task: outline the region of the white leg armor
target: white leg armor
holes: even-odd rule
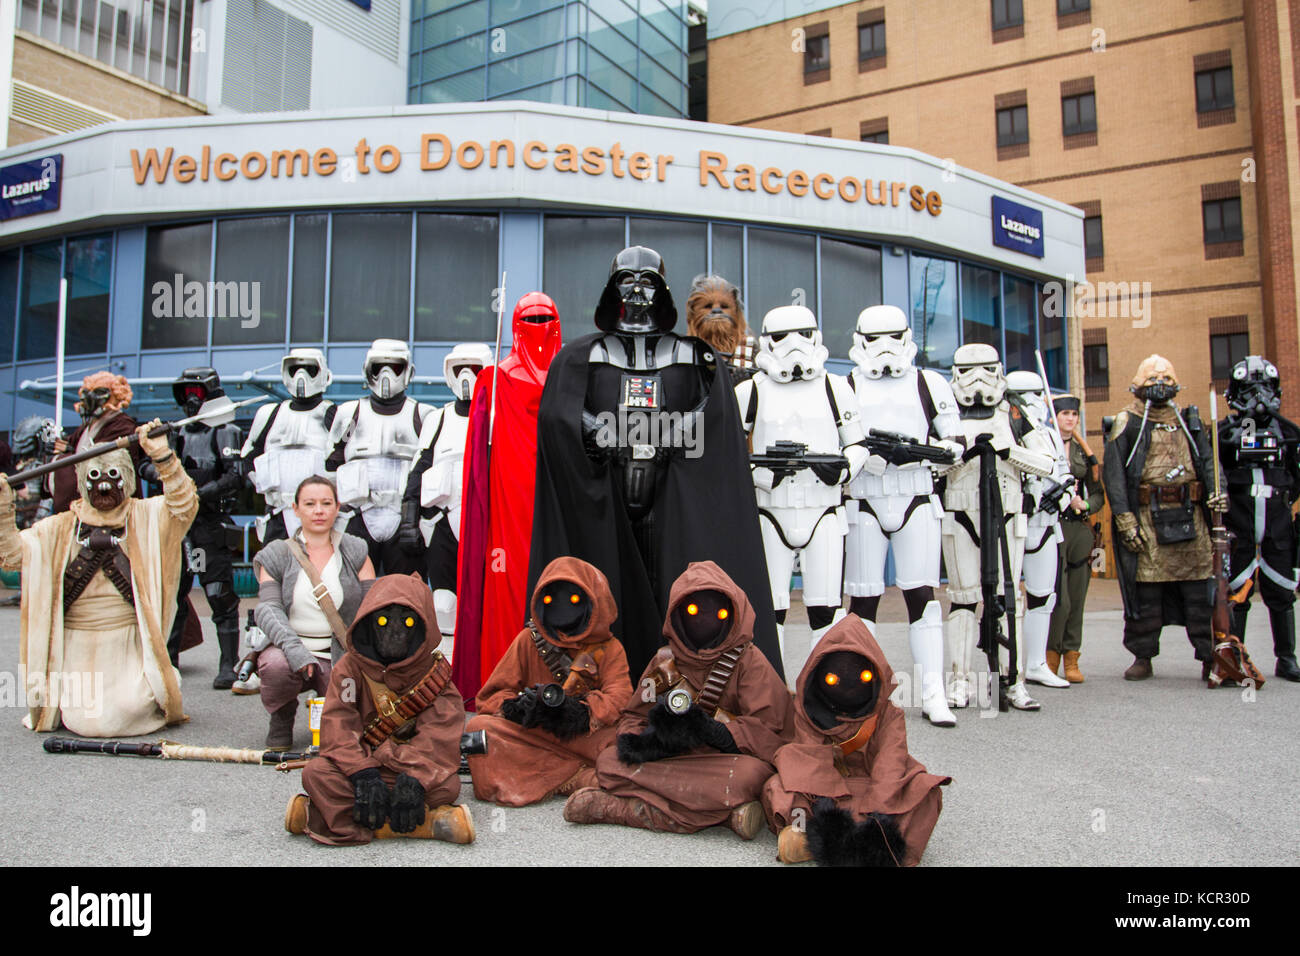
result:
[[[766,515],[761,515],[759,521],[769,577],[774,611],[788,610],[790,606],[790,588],[795,552],[784,543],[774,519]]]
[[[923,715],[937,726],[955,726],[956,722],[945,699],[943,679],[943,626],[940,606],[936,600],[926,603],[921,619],[909,625],[909,643],[914,662],[920,673]]]
[[[963,708],[968,705],[972,689],[971,680],[974,651],[977,641],[977,619],[974,610],[958,609],[955,605],[977,605],[980,599],[979,569],[980,565],[979,547],[962,526],[957,524],[953,516],[949,514],[942,519],[943,536],[942,541],[944,561],[948,574],[948,592],[954,607],[950,609],[947,622],[947,646],[948,654],[947,701],[952,707]]]
[[[1025,648],[1025,679],[1030,682],[1056,688],[1068,688],[1070,683],[1051,673],[1046,664],[1046,655],[1052,611],[1056,603],[1055,589],[1058,558],[1055,524],[1031,524],[1023,564],[1025,587],[1030,599],[1046,599],[1040,606],[1027,608],[1024,615],[1022,635]]]

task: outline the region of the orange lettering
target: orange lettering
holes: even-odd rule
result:
[[[233,179],[237,174],[237,170],[233,169],[223,173],[223,165],[229,163],[236,163],[237,157],[231,154],[223,153],[217,156],[214,162],[214,174],[217,179],[223,181],[228,181]]]
[[[491,141],[489,145],[489,163],[491,168],[497,168],[502,150],[504,148],[506,157],[505,163],[508,168],[513,168],[515,164],[515,145],[512,139],[502,141]]]
[[[849,176],[841,179],[838,185],[839,196],[846,202],[855,202],[861,197],[862,183],[854,177]],[[851,196],[846,190],[846,186],[851,186]]]
[[[461,143],[456,152],[456,157],[458,165],[465,169],[475,169],[483,162],[484,156],[483,148],[478,142],[470,140]],[[472,162],[469,157],[470,152],[474,153]]]
[[[879,189],[873,194],[873,180],[865,179],[865,199],[869,204],[878,205],[884,205],[888,197],[888,191],[886,182],[882,180],[878,181]]]
[[[638,152],[631,154],[628,158],[628,168],[629,174],[638,179],[644,181],[648,179],[650,174],[651,164],[649,156],[646,153]]]
[[[761,174],[762,188],[767,192],[771,194],[777,194],[782,191],[783,185],[779,182],[773,184],[771,179],[781,177],[782,173],[779,168],[770,167],[764,169]]]
[[[937,191],[932,191],[927,194],[926,201],[926,207],[929,214],[933,216],[937,216],[941,213],[942,207],[942,200],[940,195]]]
[[[189,156],[179,156],[176,160],[173,169],[173,177],[179,182],[187,183],[193,180],[196,172],[197,166],[195,159]]]
[[[382,173],[388,173],[394,171],[401,163],[401,153],[395,145],[387,144],[379,147],[375,150],[374,157],[375,168]],[[390,157],[386,162],[385,157]]]
[[[833,177],[826,173],[820,173],[813,177],[812,186],[813,192],[818,198],[826,200],[833,198],[834,193],[830,187],[823,191],[822,186],[833,187],[834,183]]]
[[[787,188],[791,195],[803,197],[807,194],[809,185],[809,179],[806,173],[801,170],[792,170],[787,178]]]
[[[313,171],[318,175],[324,176],[332,174],[335,171],[337,162],[337,154],[332,149],[326,148],[322,148],[314,154],[312,162]]]
[[[240,163],[240,171],[247,179],[258,179],[267,171],[267,158],[259,152],[254,151],[245,154]],[[256,172],[251,168],[256,161]]]
[[[723,174],[727,168],[728,164],[727,157],[721,153],[701,150],[699,154],[700,186],[708,186],[708,176],[712,175],[723,188],[730,188],[730,185]]]
[[[656,158],[657,162],[657,180],[661,182],[665,181],[666,166],[672,163],[674,156],[670,155],[659,154]]]
[[[145,151],[143,165],[139,160],[139,155],[136,149],[131,150],[132,163],[135,180],[138,185],[142,185],[151,171],[157,183],[163,183],[166,177],[167,169],[171,164],[173,149],[169,147],[164,151],[161,161],[156,150],[151,147]]]
[[[553,165],[557,171],[572,172],[579,172],[579,156],[577,148],[570,144],[560,144],[556,150],[557,155]]]
[[[913,210],[920,211],[925,208],[925,196],[924,191],[919,185],[915,185],[908,191],[911,198],[910,205]]]
[[[604,156],[604,151],[597,147],[585,147],[582,152],[582,171],[589,175],[600,175],[604,173],[607,165]]]
[[[451,146],[450,141],[446,135],[439,133],[423,134],[421,138],[421,170],[440,170],[448,164],[451,156]],[[441,158],[436,161],[430,160],[430,146],[436,142],[442,147]]]
[[[291,178],[294,174],[294,166],[296,161],[301,159],[302,169],[302,175],[308,175],[310,157],[306,150],[299,149],[291,151],[285,150],[278,150],[272,151],[270,161],[270,169],[272,178],[278,178],[281,167],[286,165],[287,159],[287,175]]]
[[[537,141],[529,141],[523,148],[523,161],[526,166],[532,169],[537,170],[544,169],[547,163],[543,157],[534,163],[534,154],[538,151],[545,153],[547,149],[544,143]]]
[[[893,182],[891,191],[892,197],[891,205],[895,206],[899,206],[899,193],[908,185],[904,182]]]

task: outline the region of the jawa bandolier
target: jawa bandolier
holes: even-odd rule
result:
[[[1227,391],[1231,414],[1218,425],[1220,462],[1226,477],[1229,506],[1224,522],[1233,538],[1229,589],[1238,593],[1255,574],[1262,599],[1268,609],[1276,659],[1275,675],[1291,681],[1300,681],[1300,668],[1297,664],[1294,604],[1297,581],[1297,536],[1291,508],[1300,496],[1300,427],[1280,415],[1281,389],[1276,366],[1259,356],[1248,356],[1234,367]],[[1249,604],[1249,598],[1233,605],[1232,632],[1244,641]]]
[[[1158,654],[1161,627],[1184,624],[1196,658],[1202,662],[1204,678],[1210,674],[1212,651],[1209,583],[1213,570],[1208,511],[1226,508],[1226,494],[1211,500],[1215,466],[1208,437],[1194,405],[1181,414],[1173,400],[1180,388],[1172,364],[1157,354],[1142,361],[1130,387],[1136,398],[1111,421],[1104,421],[1107,438],[1103,468],[1104,486],[1112,508],[1118,570],[1125,615],[1124,645],[1136,658],[1123,676],[1130,681],[1152,677],[1151,659]]]
[[[199,509],[185,540],[186,560],[179,584],[178,609],[166,647],[174,665],[179,657],[186,618],[186,599],[191,587],[193,574],[197,573],[210,608],[220,650],[219,671],[212,684],[214,689],[228,689],[234,684],[240,634],[238,616],[239,598],[234,589],[231,546],[234,529],[229,510],[244,481],[241,431],[234,423],[214,427],[195,421],[169,433],[171,445],[198,490]],[[196,415],[205,402],[225,395],[217,372],[209,366],[185,369],[173,385],[174,399],[188,417]],[[155,467],[148,461],[141,468],[141,474],[149,481],[158,481]]]

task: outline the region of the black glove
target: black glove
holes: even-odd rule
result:
[[[815,476],[828,486],[833,486],[843,483],[845,470],[839,463],[825,462],[813,462],[808,465]]]
[[[565,696],[559,706],[551,707],[543,705],[536,708],[534,712],[534,721],[536,726],[553,734],[561,740],[568,740],[590,729],[590,709],[585,703],[570,696]]]
[[[505,701],[502,705],[501,714],[504,718],[516,723],[525,728],[535,727],[537,721],[536,716],[538,709],[543,706],[539,700],[537,686],[523,689],[516,698]]]
[[[221,495],[220,485],[216,480],[207,482],[203,485],[197,488],[197,493],[200,500],[206,503],[209,503],[220,499]]]
[[[701,736],[707,745],[724,753],[735,754],[739,752],[731,732],[725,724],[711,717],[706,717],[707,723],[701,723]]]
[[[581,428],[585,454],[593,462],[598,463],[608,461],[612,456],[612,450],[617,443],[615,437],[607,425],[592,413],[584,410],[582,416],[582,423]]]
[[[419,526],[419,502],[413,498],[403,502],[401,523],[397,534],[399,547],[407,554],[413,556],[418,555],[424,550],[424,541]]]
[[[352,775],[349,779],[353,782],[355,801],[353,815],[357,824],[368,829],[379,829],[388,819],[390,808],[390,796],[388,788],[384,783],[378,768],[368,768]]]
[[[391,800],[390,824],[393,831],[399,833],[410,833],[424,821],[426,813],[425,792],[421,784],[410,775],[403,773],[398,775],[392,789]]]

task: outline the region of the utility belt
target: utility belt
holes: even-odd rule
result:
[[[1148,505],[1154,501],[1161,504],[1184,504],[1204,500],[1204,485],[1199,481],[1193,481],[1178,485],[1155,485],[1144,483],[1138,486],[1138,502],[1142,505]]]
[[[119,542],[126,532],[123,528],[96,527],[90,527],[86,538],[78,538],[81,549],[68,565],[64,575],[62,602],[65,615],[101,568],[105,575],[128,604],[134,604],[134,598],[129,559],[121,549]]]
[[[562,649],[548,641],[540,634],[533,621],[529,620],[526,624],[535,647],[544,664],[551,673],[556,683],[560,685],[566,695],[581,700],[592,690],[596,688],[599,677],[599,668],[611,641],[605,641],[587,648],[575,659]]]
[[[671,648],[666,646],[660,649],[652,661],[652,676],[656,698],[669,693],[669,708],[677,712],[687,708],[674,706],[672,692],[679,688],[688,693],[691,702],[698,706],[707,714],[722,723],[728,723],[735,719],[734,715],[721,708],[719,704],[722,695],[732,678],[739,660],[748,644],[743,644],[726,651],[713,666],[699,691],[693,691],[676,666]]]
[[[439,651],[433,651],[433,664],[425,676],[403,695],[397,696],[382,683],[362,674],[371,694],[378,715],[364,728],[363,739],[370,747],[376,748],[391,736],[399,743],[405,743],[415,735],[417,716],[433,704],[451,679],[451,665]]]

